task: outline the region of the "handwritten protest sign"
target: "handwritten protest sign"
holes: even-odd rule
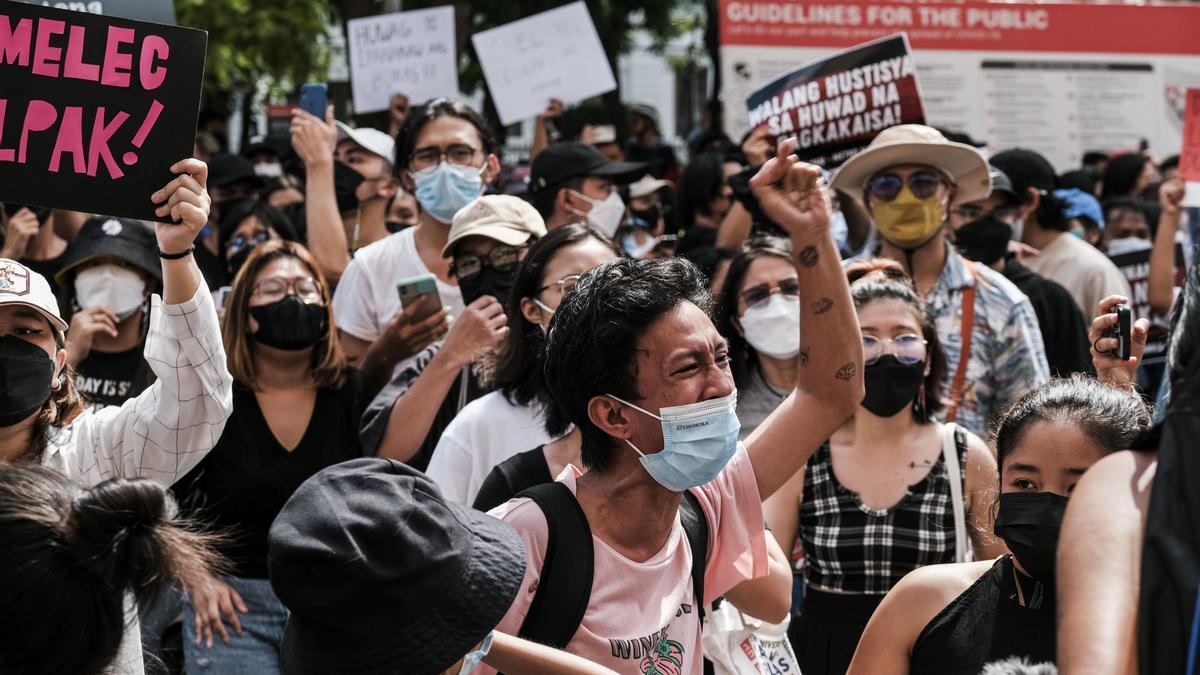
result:
[[[355,112],[368,113],[387,109],[391,95],[403,92],[414,105],[435,97],[457,97],[459,93],[457,75],[454,12],[453,5],[395,13],[350,20],[348,26],[351,78]]]
[[[177,23],[173,0],[21,0],[21,1],[44,6],[116,17],[170,24]]]
[[[1179,169],[1181,178],[1185,181],[1186,190],[1183,205],[1190,207],[1200,206],[1200,89],[1187,89],[1186,94],[1186,103],[1184,125],[1184,136],[1180,158]]]
[[[775,136],[796,136],[800,158],[831,170],[864,147],[883,129],[903,123],[924,123],[924,111],[914,63],[906,34],[901,33],[855,47],[801,66],[780,76],[750,96],[747,101],[751,126],[767,125]]]
[[[568,104],[611,91],[617,87],[612,71],[586,6],[580,1],[538,14],[473,35],[472,39],[493,101],[503,124],[508,125],[533,117],[544,109],[551,98],[557,98]]]
[[[0,0],[0,200],[155,221],[150,195],[173,178],[170,165],[193,154],[207,36],[201,31]]]

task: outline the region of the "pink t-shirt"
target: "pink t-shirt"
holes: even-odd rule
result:
[[[595,572],[589,603],[577,632],[565,650],[624,674],[698,675],[703,672],[700,624],[691,578],[691,551],[678,517],[664,547],[645,562],[633,562],[593,535]],[[743,581],[764,576],[767,572],[764,520],[752,463],[740,444],[737,453],[714,481],[693,490],[708,520],[711,544],[705,578],[706,604]],[[511,500],[489,512],[514,526],[524,541],[528,554],[526,574],[514,602],[496,629],[515,636],[525,618],[537,588],[548,537],[547,521],[539,507],[527,498]],[[557,479],[576,492],[576,473],[567,470]],[[479,672],[491,675],[495,671],[481,664]]]

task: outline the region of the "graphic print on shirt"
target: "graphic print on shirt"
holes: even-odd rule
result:
[[[612,656],[626,660],[638,660],[638,671],[643,675],[681,675],[685,651],[682,644],[678,641],[670,639],[668,633],[670,625],[654,633],[634,640],[609,639]],[[677,617],[692,613],[694,607],[685,603],[677,613]]]

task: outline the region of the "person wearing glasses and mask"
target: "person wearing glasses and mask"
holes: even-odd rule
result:
[[[952,208],[947,223],[953,243],[963,257],[980,265],[985,265],[1001,273],[1029,298],[1036,314],[1051,374],[1056,377],[1066,377],[1075,372],[1088,373],[1092,371],[1088,349],[1087,328],[1083,316],[1071,295],[1064,287],[1037,274],[1024,265],[1008,249],[1020,211],[1021,199],[1007,175],[995,167],[991,167],[992,193],[982,201],[962,204]]]
[[[375,397],[364,420],[364,442],[380,456],[406,462],[424,472],[446,428],[465,406],[485,392],[471,366],[502,343],[510,331],[505,310],[519,265],[532,243],[547,232],[539,214],[525,201],[509,195],[487,195],[476,200],[456,214],[443,254],[451,261],[450,269],[467,304],[446,335],[444,341],[423,353],[413,366],[404,369]],[[420,302],[413,305],[419,312]]]
[[[800,289],[788,242],[780,237],[763,236],[749,241],[731,264],[718,299],[716,315],[718,328],[729,344],[730,364],[739,393],[737,411],[741,427],[741,439],[746,438],[786,397],[796,386],[799,364],[797,358],[800,351]]]
[[[415,195],[421,208],[417,225],[357,250],[338,283],[333,303],[346,356],[371,380],[385,381],[415,364],[418,356],[448,329],[450,319],[461,320],[465,305],[457,280],[450,272],[450,259],[443,256],[455,214],[482,193],[499,172],[498,143],[484,119],[464,103],[435,98],[411,110],[396,138],[394,172],[403,189]],[[443,311],[418,321],[415,306],[403,311],[396,283],[425,274],[434,274]]]
[[[360,374],[347,364],[335,327],[328,286],[314,259],[301,244],[275,239],[257,246],[236,278],[227,303],[223,330],[230,371],[234,378],[234,412],[212,452],[173,488],[181,504],[191,513],[230,535],[219,550],[230,562],[228,574],[189,585],[184,610],[184,651],[188,672],[278,672],[279,645],[287,615],[267,580],[267,537],[270,524],[299,485],[325,467],[363,456],[357,428],[365,405]]]
[[[878,240],[867,247],[868,255],[886,257],[900,262],[911,278],[920,297],[928,304],[947,358],[950,378],[945,420],[957,422],[975,434],[982,434],[997,415],[1026,391],[1049,380],[1049,370],[1035,313],[1027,297],[997,271],[964,259],[946,240],[946,225],[950,211],[956,206],[986,199],[992,190],[987,160],[973,146],[949,141],[933,127],[908,124],[884,129],[867,148],[847,160],[832,177],[831,187],[862,201],[875,223]]]
[[[519,453],[527,454],[520,466],[532,465],[541,469],[531,485],[546,481],[568,464],[579,464],[580,436],[565,423],[552,424],[547,421],[548,396],[544,384],[542,350],[555,308],[584,271],[620,257],[615,245],[593,229],[579,223],[558,227],[532,245],[517,271],[506,305],[509,333],[499,349],[485,360],[485,385],[495,390],[468,404],[444,430],[426,472],[436,481],[447,499],[463,504],[478,503],[475,498],[495,468]],[[519,492],[520,488],[499,498],[480,510],[487,510]]]
[[[782,548],[790,550],[798,535],[804,546],[806,595],[797,621],[792,622],[788,635],[805,675],[843,675],[849,665],[862,632],[885,594],[906,574],[924,565],[993,558],[1005,549],[992,535],[991,491],[997,480],[996,462],[988,446],[975,435],[954,424],[943,425],[934,419],[944,407],[940,394],[947,367],[937,332],[925,306],[895,261],[852,264],[847,273],[861,331],[864,360],[865,396],[857,410],[783,487],[763,503],[767,522]],[[809,360],[801,351],[800,365]]]

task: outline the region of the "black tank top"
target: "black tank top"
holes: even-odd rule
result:
[[[1030,607],[1022,607],[1018,602],[1012,557],[1006,555],[927,624],[913,645],[910,675],[978,675],[985,665],[1014,656],[1025,657],[1031,664],[1054,663],[1056,654],[1054,589],[1021,574],[1021,586]]]

